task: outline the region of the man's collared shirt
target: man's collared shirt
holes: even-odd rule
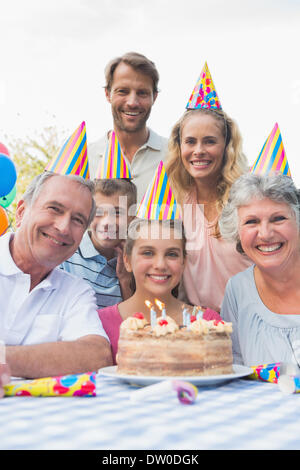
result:
[[[88,282],[95,292],[98,308],[102,308],[113,305],[122,301],[121,291],[118,278],[116,272],[116,268],[117,258],[115,258],[108,260],[96,250],[87,231],[85,233],[79,247],[72,257],[63,263],[62,263],[61,267],[68,272],[81,278]]]
[[[97,313],[94,292],[86,282],[58,268],[53,269],[46,278],[30,291],[31,280],[30,275],[23,272],[17,267],[10,253],[9,242],[14,233],[8,233],[0,237],[0,338],[8,345],[25,345],[61,341],[71,341],[87,335],[94,334],[103,336],[108,339]]]
[[[149,129],[149,137],[147,142],[137,150],[131,162],[131,164],[125,156],[124,157],[131,173],[133,182],[137,187],[137,202],[140,202],[149,184],[155,173],[157,167],[160,161],[164,161],[167,153],[167,139],[156,134],[153,130]],[[95,177],[99,165],[102,160],[104,154],[108,143],[108,132],[102,138],[88,146],[88,156],[91,179]]]

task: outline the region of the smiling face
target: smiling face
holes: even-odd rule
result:
[[[40,192],[32,204],[23,200],[19,202],[16,214],[16,223],[18,228],[14,240],[14,253],[18,253],[18,259],[15,260],[17,265],[40,266],[42,270],[51,270],[70,257],[77,249],[87,225],[92,206],[92,196],[89,190],[77,182],[65,176],[56,176],[48,179],[41,188]]]
[[[96,249],[101,252],[112,249],[118,245],[126,237],[127,229],[127,224],[130,219],[127,215],[128,211],[128,198],[118,193],[108,196],[105,195],[100,192],[96,192],[94,196],[97,208],[96,214],[90,226],[91,232],[91,239]]]
[[[125,254],[124,261],[127,270],[133,273],[136,283],[137,291],[144,293],[147,297],[157,297],[162,299],[171,294],[172,289],[178,285],[180,281],[184,267],[183,240],[175,237],[175,230],[171,228],[168,238],[165,238],[161,229],[157,237],[149,237],[150,226],[146,225],[142,225],[140,230],[138,239],[135,241],[130,255]]]
[[[299,258],[299,231],[296,219],[294,214],[288,205],[284,203],[279,203],[266,198],[261,200],[253,199],[251,203],[238,209],[239,225],[239,234],[242,247],[247,256],[261,269],[276,269],[283,268],[295,262],[295,257]]]
[[[204,181],[215,183],[218,179],[223,165],[225,145],[225,140],[219,123],[213,116],[196,112],[195,114],[190,114],[182,126],[180,144],[181,156],[183,164],[187,171],[195,180]]]
[[[157,96],[153,91],[153,83],[151,77],[135,70],[130,66],[122,62],[115,68],[112,85],[110,90],[106,90],[106,98],[111,105],[115,131],[136,132],[145,128],[146,122],[150,114],[152,106]]]

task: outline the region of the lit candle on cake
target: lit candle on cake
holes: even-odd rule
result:
[[[197,308],[198,307],[194,306],[192,313],[190,317],[190,323],[191,323],[197,320],[196,313]]]
[[[162,318],[166,319],[166,313],[165,304],[157,299],[155,299],[155,302],[157,306],[158,306],[162,313]]]
[[[191,320],[191,316],[188,312],[187,314],[186,317],[186,324],[187,330],[190,330]]]
[[[196,314],[197,306],[194,306],[192,312],[191,316],[196,316]]]
[[[196,307],[198,308],[198,311],[196,315],[197,319],[198,320],[203,318],[203,313],[204,313],[200,306]]]
[[[186,326],[187,322],[188,309],[184,306],[184,305],[183,303],[182,308],[183,308],[182,317],[183,326]]]
[[[146,300],[145,303],[148,308],[150,308],[150,316],[151,328],[153,329],[155,327],[156,323],[156,312],[153,307],[153,305],[150,301]]]

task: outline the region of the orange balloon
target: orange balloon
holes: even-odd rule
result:
[[[5,210],[1,205],[0,208],[0,236],[2,236],[7,230],[9,226],[9,221],[7,213]]]

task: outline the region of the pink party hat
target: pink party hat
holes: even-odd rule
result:
[[[64,175],[70,174],[82,176],[82,177],[89,180],[89,169],[87,153],[86,130],[85,122],[82,123],[67,140],[61,149],[47,166],[46,171],[57,173]]]
[[[153,178],[149,185],[147,190],[141,202],[135,217],[151,220],[166,220],[181,219],[180,211],[169,183],[169,180],[162,161],[160,161]]]
[[[130,170],[123,155],[120,144],[116,135],[113,130],[110,135],[109,141],[106,149],[105,154],[100,163],[96,173],[96,179],[126,178],[130,179],[131,175]]]
[[[206,61],[203,69],[186,106],[186,109],[198,109],[203,108],[222,109],[211,75]]]
[[[266,140],[260,153],[252,167],[250,172],[256,174],[267,174],[272,171],[279,172],[287,176],[291,176],[291,174],[285,152],[283,144],[281,135],[278,124],[276,123],[272,131]]]

